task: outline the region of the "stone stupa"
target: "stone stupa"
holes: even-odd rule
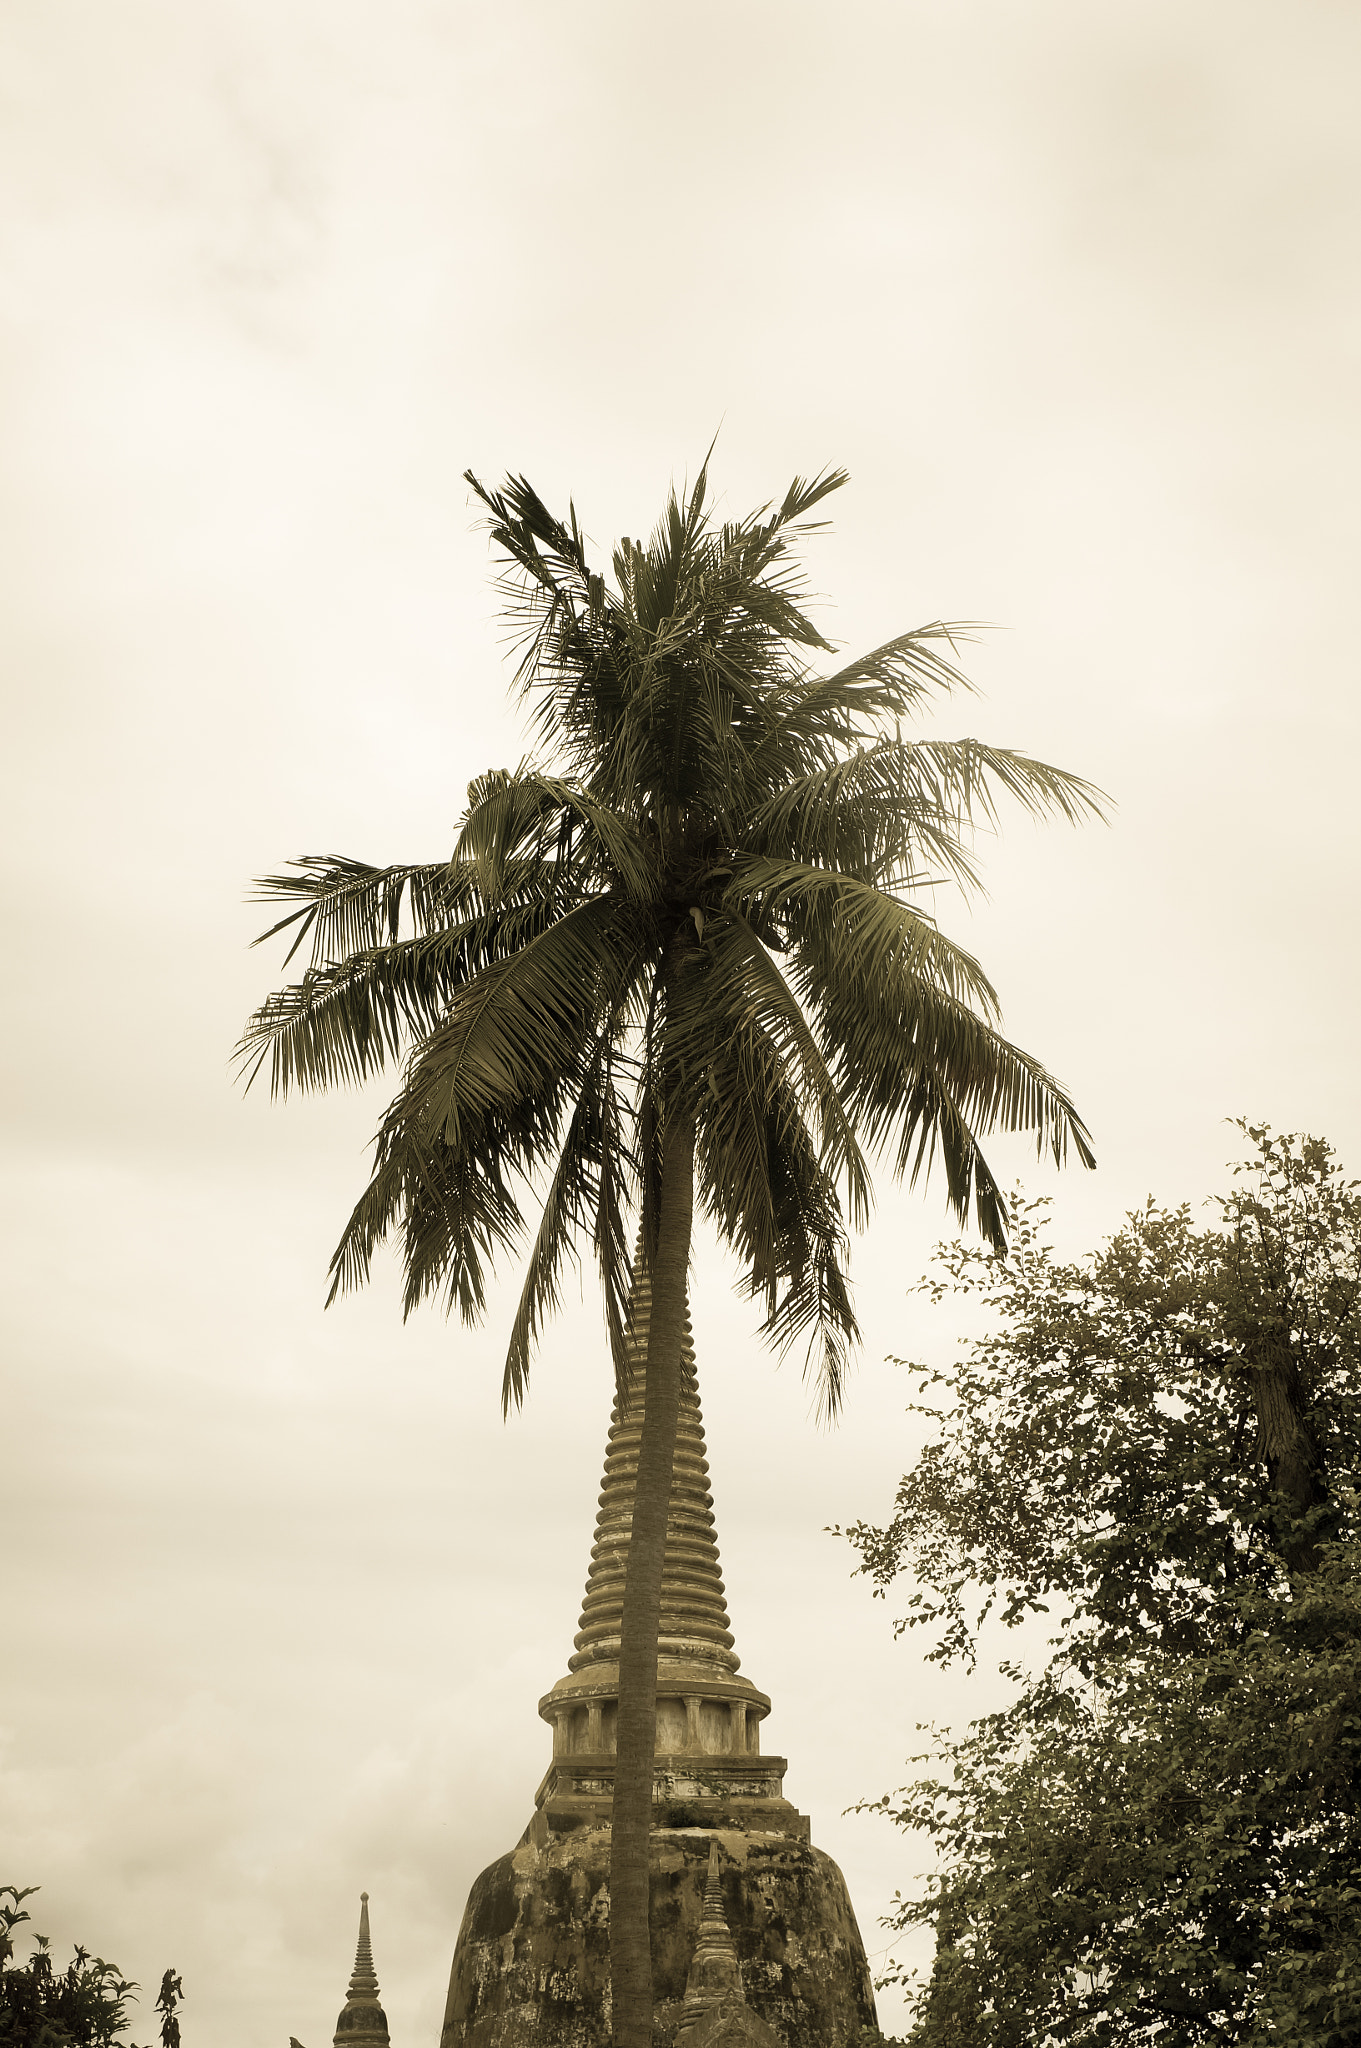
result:
[[[333,2042],[335,2048],[389,2048],[388,2024],[380,1999],[379,1987],[373,1964],[368,1913],[368,1893],[361,1894],[360,1920],[356,1954],[345,2003],[338,2017]]]
[[[683,1389],[672,1485],[660,1625],[650,1920],[657,2048],[694,2039],[695,1997],[684,2003],[702,1929],[722,1923],[754,2030],[731,2039],[774,2040],[783,2048],[851,2048],[875,2022],[873,1994],[859,1931],[840,1870],[809,1841],[809,1822],[783,1795],[784,1758],[762,1753],[760,1732],[772,1702],[739,1672],[721,1579],[688,1317],[683,1350]],[[619,1681],[620,1628],[642,1422],[650,1289],[642,1276],[634,1283],[629,1396],[615,1402],[588,1581],[570,1668],[538,1704],[553,1733],[552,1755],[521,1842],[476,1879],[457,1936],[441,2048],[609,2048],[609,1849]]]

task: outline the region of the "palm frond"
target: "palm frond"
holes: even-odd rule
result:
[[[475,880],[480,899],[491,906],[501,904],[526,866],[544,874],[554,854],[563,855],[560,808],[542,786],[540,779],[522,766],[515,770],[497,770],[482,774],[468,785],[468,806],[460,822],[453,860]]]
[[[508,956],[492,962],[459,991],[446,1021],[429,1034],[410,1061],[406,1081],[379,1125],[373,1178],[332,1258],[333,1295],[366,1279],[375,1247],[398,1222],[402,1229],[406,1311],[443,1288],[449,1305],[470,1320],[483,1312],[487,1263],[521,1238],[524,1224],[513,1182],[533,1183],[541,1162],[558,1148],[564,1112],[583,1081],[601,1018],[615,1011],[628,1029],[639,1001],[638,979],[646,964],[616,905],[599,898],[569,912]]]
[[[960,836],[959,821],[945,816],[912,789],[911,776],[915,750],[911,742],[881,740],[795,777],[753,810],[743,836],[744,850],[845,872],[878,888],[894,890],[921,886],[942,876],[969,891],[981,885],[976,861]]]
[[[929,915],[851,874],[798,861],[742,856],[733,860],[723,899],[725,909],[748,914],[759,930],[770,921],[784,929],[805,970],[812,964],[825,980],[834,977],[866,1002],[892,1001],[905,989],[923,981],[996,1017],[1000,1012],[998,995],[975,958],[947,938]]]
[[[337,963],[309,968],[300,981],[273,993],[251,1018],[234,1056],[249,1088],[269,1061],[272,1095],[359,1084],[437,1028],[462,988],[492,961],[513,954],[539,934],[556,915],[550,884],[544,901],[534,900],[487,912],[430,935],[353,954]]]
[[[600,801],[574,781],[524,766],[474,785],[476,796],[460,827],[456,855],[467,861],[488,895],[500,889],[504,874],[514,875],[513,858],[537,835],[541,853],[551,835],[560,877],[570,876],[578,893],[602,889],[617,881],[635,902],[648,903],[658,896],[655,851],[631,819]]]
[[[998,817],[993,785],[1035,819],[1053,816],[1075,825],[1094,819],[1105,822],[1111,800],[1101,789],[1082,778],[1016,750],[995,748],[970,737],[951,741],[919,741],[904,747],[904,802],[914,810],[931,816],[943,824],[971,825],[980,819],[996,824]]]
[[[682,1059],[712,1065],[714,1043],[737,1029],[754,1029],[770,1047],[807,1127],[814,1133],[820,1159],[834,1184],[844,1178],[853,1227],[863,1227],[870,1213],[871,1193],[868,1168],[831,1071],[795,993],[747,920],[732,913],[705,924],[706,965],[698,1011],[680,1022],[675,1038]]]
[[[458,986],[450,968],[450,949],[441,938],[406,943],[355,956],[334,967],[309,969],[300,982],[273,993],[252,1017],[235,1053],[250,1088],[268,1059],[272,1094],[281,1098],[294,1091],[358,1084],[403,1054],[412,1040],[435,1026]]]
[[[404,1315],[448,1281],[449,1309],[457,1306],[465,1324],[479,1320],[485,1308],[489,1261],[521,1238],[524,1221],[505,1174],[512,1154],[503,1131],[486,1129],[480,1149],[467,1148],[461,1156],[436,1137],[423,1140],[390,1109],[378,1134],[374,1172],[350,1217],[330,1261],[331,1284],[326,1306],[369,1281],[375,1251],[397,1229],[402,1235],[405,1273]]]
[[[795,475],[779,508],[778,519],[781,529],[804,520],[806,513],[825,498],[846,485],[850,479],[848,470],[838,467],[824,470],[807,480]],[[808,526],[801,526],[802,531],[809,531]]]
[[[848,1346],[858,1334],[845,1275],[845,1232],[835,1184],[820,1155],[820,1145],[802,1115],[799,1096],[771,1038],[750,1018],[716,1037],[699,1103],[696,1162],[702,1204],[745,1268],[747,1292],[766,1303],[765,1336],[782,1352],[805,1334],[810,1339],[806,1364],[816,1373],[823,1412],[835,1414],[842,1396]]]
[[[946,1176],[948,1205],[962,1227],[968,1227],[970,1206],[979,1232],[999,1255],[1007,1253],[1008,1204],[991,1171],[977,1137],[937,1074],[924,1070],[914,1074],[901,1102],[902,1135],[899,1148],[898,1173],[908,1172],[910,1186],[928,1177],[936,1153],[939,1149]],[[1093,1165],[1095,1160],[1084,1153],[1084,1164]]]
[[[769,789],[790,778],[780,767],[792,757],[809,767],[829,764],[834,749],[870,738],[878,720],[910,716],[930,693],[974,688],[960,669],[937,650],[941,641],[954,648],[978,632],[974,626],[937,622],[892,639],[824,678],[800,672],[788,674],[777,702],[773,704],[770,734],[753,758],[753,768]]]
[[[960,644],[975,641],[985,628],[977,622],[948,622],[937,620],[895,638],[864,654],[818,682],[816,688],[830,692],[833,702],[838,692],[852,690],[858,693],[852,701],[878,716],[901,716],[932,692],[975,691],[975,687],[955,662],[938,652],[943,643],[955,654]]]
[[[502,493],[489,492],[470,469],[464,472],[465,479],[492,515],[488,523],[493,539],[531,578],[557,590],[565,578],[585,592],[591,573],[585,558],[584,539],[577,524],[574,507],[566,524],[552,514],[525,477],[508,477]]]
[[[631,1271],[622,1238],[621,1186],[628,1180],[633,1163],[623,1136],[623,1120],[614,1084],[613,1060],[624,1012],[616,1008],[601,1033],[586,1070],[542,1210],[509,1343],[502,1387],[502,1413],[523,1403],[533,1353],[545,1318],[560,1306],[560,1274],[583,1229],[594,1227],[606,1294],[607,1317],[617,1378],[624,1368],[626,1307]]]
[[[590,764],[600,740],[600,694],[609,698],[608,677],[622,624],[619,600],[607,592],[603,579],[589,568],[574,508],[566,524],[552,515],[525,478],[509,478],[502,493],[489,492],[469,470],[465,477],[491,513],[491,538],[509,560],[510,572],[500,580],[521,652],[513,684],[522,695],[540,683],[548,686],[535,720],[540,736],[565,752],[569,763]]]
[[[469,878],[451,870],[447,862],[379,868],[345,856],[305,856],[288,864],[293,871],[258,878],[254,900],[262,902],[297,901],[298,906],[251,942],[257,947],[295,924],[299,927],[283,964],[287,966],[306,938],[311,937],[313,963],[334,960],[392,943],[398,936],[404,902],[417,935],[436,930],[457,919],[468,907]]]
[[[1086,781],[1019,752],[993,748],[975,740],[911,741],[884,738],[789,780],[752,813],[743,844],[753,852],[783,853],[827,867],[843,869],[881,887],[912,886],[929,877],[933,865],[968,892],[981,886],[977,865],[966,841],[979,823],[997,823],[997,794],[1009,796],[1032,816],[1054,815],[1074,824],[1103,815],[1104,794]]]
[[[801,991],[822,1042],[835,1049],[831,1065],[848,1113],[867,1146],[876,1150],[897,1134],[893,1164],[894,1174],[919,1173],[925,1156],[920,1149],[936,1099],[949,1103],[962,1128],[1035,1132],[1037,1148],[1063,1164],[1070,1141],[1085,1167],[1096,1164],[1088,1132],[1067,1093],[1037,1060],[1011,1043],[948,990],[911,976],[867,984],[839,971],[840,963],[806,944],[799,948]]]
[[[639,1204],[641,1177],[638,1159],[626,1141],[627,1121],[621,1096],[616,1089],[610,1072],[602,1099],[605,1114],[592,1235],[601,1288],[607,1334],[618,1391],[626,1394],[631,1368],[630,1343],[634,1268],[629,1243],[629,1215]]]
[[[404,1113],[457,1149],[465,1128],[472,1129],[483,1116],[539,1096],[546,1074],[577,1073],[597,1020],[631,986],[642,965],[638,933],[624,901],[604,895],[573,907],[507,957],[495,960],[461,989],[446,1021],[429,1036],[413,1062],[402,1097]]]

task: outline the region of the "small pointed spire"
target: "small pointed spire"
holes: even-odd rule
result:
[[[368,1911],[368,1894],[364,1891],[361,1895],[361,1908],[356,1957],[347,1995],[352,2000],[378,2000],[379,1988],[373,1963]]]
[[[736,1949],[724,1909],[721,1884],[719,1843],[716,1834],[711,1839],[699,1930],[684,1997],[684,2007],[710,2007],[726,2001],[744,2002],[741,1975]]]
[[[359,1930],[354,1967],[351,1974],[345,2005],[337,2020],[334,2048],[389,2048],[387,2019],[380,2003],[379,1986],[374,1967],[371,1944],[367,1892],[362,1892]]]
[[[721,1928],[725,1936],[729,1934],[721,1892],[719,1843],[716,1835],[711,1839],[702,1910],[701,1930]]]
[[[780,2048],[779,2037],[762,2017],[746,2004],[736,1949],[726,1916],[721,1889],[719,1844],[716,1834],[711,1839],[699,1930],[675,2039],[675,2048]]]

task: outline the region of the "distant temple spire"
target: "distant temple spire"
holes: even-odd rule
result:
[[[368,1911],[368,1893],[362,1893],[357,1949],[345,2004],[338,2018],[334,2038],[334,2048],[390,2048],[387,2019],[380,2002],[379,1986],[373,1964]]]

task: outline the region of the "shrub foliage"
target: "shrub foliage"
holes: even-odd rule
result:
[[[133,2048],[118,2040],[130,2023],[129,2007],[139,1986],[123,1978],[118,1968],[77,1945],[65,1969],[56,1968],[46,1936],[36,1936],[33,1952],[25,1963],[16,1962],[14,1930],[31,1918],[22,1903],[37,1887],[0,1886],[0,2048]],[[166,1971],[155,2007],[161,2014],[161,2048],[180,2048],[180,2030],[176,2014],[183,1988],[175,1972]]]
[[[878,1804],[935,1844],[939,1865],[917,1896],[899,1899],[891,1926],[935,1925],[936,1965],[916,1991],[913,2043],[1194,2048],[1215,2043],[1334,2048],[1361,2037],[1361,1200],[1326,1143],[1242,1125],[1254,1149],[1210,1229],[1150,1201],[1096,1257],[1066,1265],[1043,1242],[1043,1203],[1015,1201],[1011,1256],[948,1247],[926,1290],[978,1292],[995,1323],[948,1371],[913,1366],[939,1430],[901,1486],[891,1522],[847,1531],[880,1592],[901,1572],[917,1583],[899,1628],[926,1627],[934,1660],[973,1662],[981,1621],[1054,1611],[1059,1623],[1042,1670],[1005,1665],[1017,1688],[1008,1708],[932,1738],[931,1774]]]

